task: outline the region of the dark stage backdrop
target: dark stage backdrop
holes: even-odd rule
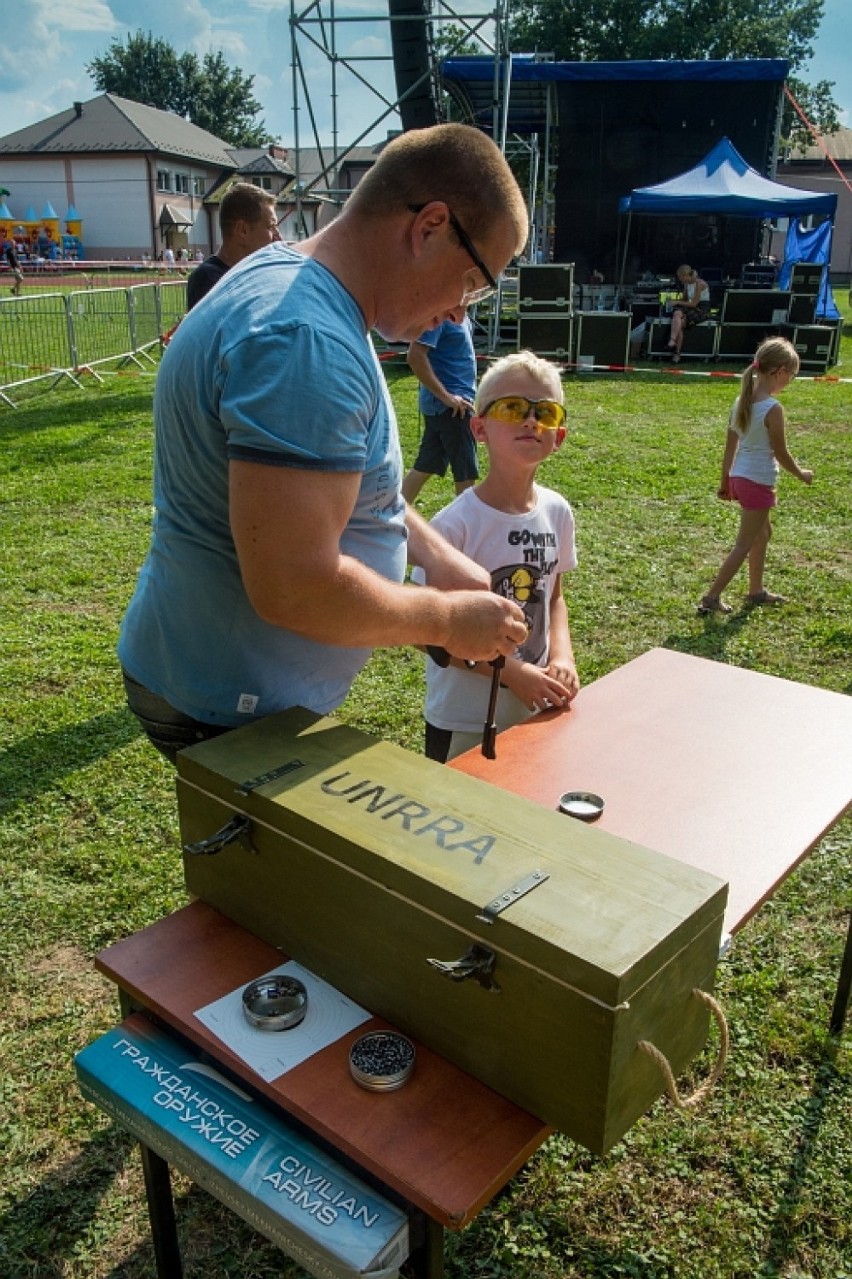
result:
[[[623,80],[565,81],[558,84],[558,169],[555,193],[555,260],[576,263],[576,279],[583,284],[592,270],[600,270],[608,281],[617,280],[617,248],[627,220],[618,213],[619,200],[633,190],[673,178],[696,164],[726,135],[751,167],[769,176],[782,85],[776,80]],[[732,276],[760,250],[760,224],[755,219],[697,215],[686,217],[632,216],[626,282],[630,282],[647,269],[666,274],[684,262],[699,267],[719,267]]]

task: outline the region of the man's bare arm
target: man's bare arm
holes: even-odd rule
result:
[[[230,519],[244,585],[252,606],[265,621],[325,643],[348,647],[438,645],[471,660],[485,660],[510,652],[526,636],[522,612],[516,605],[481,588],[481,579],[464,567],[471,563],[454,551],[420,520],[414,519],[413,544],[429,575],[430,586],[416,589],[388,581],[355,559],[340,552],[340,540],[357,497],[361,477],[355,473],[320,473],[232,460],[229,471]],[[444,589],[448,583],[469,589]]]

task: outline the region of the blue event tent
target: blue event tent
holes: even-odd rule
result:
[[[619,212],[658,215],[709,213],[760,218],[818,215],[835,216],[837,195],[813,193],[786,186],[763,176],[747,164],[728,138],[722,138],[700,163],[686,172],[654,186],[635,189],[619,203]]]
[[[721,215],[761,219],[776,218],[824,217],[828,219],[829,231],[837,206],[837,194],[814,193],[790,187],[767,178],[749,166],[727,137],[723,137],[701,162],[688,171],[656,185],[635,189],[619,202],[619,212],[628,216],[622,259],[622,280],[626,262],[632,214],[665,216],[714,213]]]

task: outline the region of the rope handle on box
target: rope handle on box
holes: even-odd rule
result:
[[[727,1056],[729,1044],[729,1034],[727,1022],[722,1008],[712,996],[699,988],[694,988],[691,993],[709,1007],[716,1021],[720,1036],[720,1043],[716,1061],[708,1077],[690,1096],[683,1098],[679,1094],[671,1067],[664,1054],[648,1041],[639,1041],[638,1048],[654,1060],[663,1074],[668,1095],[674,1104],[681,1109],[690,1109],[700,1104],[721,1076]]]

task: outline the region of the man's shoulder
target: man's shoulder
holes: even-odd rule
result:
[[[227,264],[214,254],[196,266],[187,279],[187,303],[190,308],[196,304],[218,281],[229,269]]]

